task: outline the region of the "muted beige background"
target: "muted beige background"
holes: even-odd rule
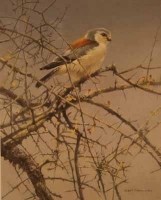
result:
[[[108,29],[112,32],[112,42],[109,47],[108,54],[105,60],[104,65],[115,63],[119,71],[125,70],[138,65],[142,63],[147,55],[150,53],[156,32],[161,16],[161,0],[74,0],[60,0],[55,3],[55,10],[50,10],[48,14],[49,20],[51,21],[61,13],[63,13],[66,6],[67,6],[67,11],[58,31],[70,42],[84,35],[87,30],[97,27],[104,27]],[[120,186],[121,194],[123,200],[161,200],[161,171],[152,174],[150,172],[159,168],[147,154],[140,154],[127,162],[132,163],[133,170],[128,172],[128,184]],[[132,120],[138,120],[136,123],[137,127],[141,126],[153,110],[157,108],[161,103],[161,97],[136,90],[129,91],[126,91],[126,100],[122,92],[107,94],[103,100],[110,101],[113,109],[121,108],[121,113]],[[14,185],[17,183],[17,176],[13,168],[8,162],[2,159],[2,191],[4,195],[11,188],[8,183],[8,182]],[[161,31],[160,31],[154,51],[152,66],[154,67],[161,66]],[[13,15],[9,1],[0,0],[0,15],[3,16]],[[152,131],[149,137],[155,146],[160,147],[161,135],[161,128],[160,127]],[[115,78],[109,74],[106,78],[102,78],[99,87],[107,87],[113,84]],[[9,200],[14,199],[19,200],[23,200],[25,195],[17,190],[4,199]],[[152,75],[155,80],[159,80],[161,77],[161,72],[157,73],[154,71]],[[154,124],[161,120],[161,114],[157,114],[152,120]],[[50,0],[41,0],[40,8],[51,2]],[[135,76],[139,78],[146,75],[144,71],[139,71]],[[92,192],[87,194],[89,200],[96,199],[95,195]],[[66,193],[63,199],[75,199],[68,193]],[[0,56],[4,56],[3,46],[0,46]],[[35,73],[39,78],[42,74],[35,69]],[[60,185],[56,185],[57,191],[61,191],[61,181]],[[144,66],[147,66],[149,60],[145,60]],[[87,89],[91,87],[91,83],[86,85]],[[110,193],[109,195],[107,199],[111,199]],[[156,91],[160,91],[159,86]],[[35,18],[35,20],[39,20],[39,18]],[[92,138],[96,138],[95,134]],[[59,38],[57,44],[59,45]]]

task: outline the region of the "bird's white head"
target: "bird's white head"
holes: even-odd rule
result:
[[[94,28],[96,29],[92,29],[87,32],[85,36],[85,38],[89,39],[90,40],[95,41],[99,43],[104,43],[106,44],[112,40],[111,38],[111,34],[110,31],[106,30],[108,29],[102,28]]]

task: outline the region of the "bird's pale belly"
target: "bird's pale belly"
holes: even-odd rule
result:
[[[59,72],[56,72],[57,75],[66,73],[70,72],[69,73],[76,78],[81,78],[83,76],[89,75],[99,69],[105,57],[106,50],[106,46],[99,46],[101,47],[97,48],[96,49],[89,52],[88,53],[88,54],[84,56],[79,59],[75,60],[73,63],[62,66],[61,66],[60,70],[57,71]]]

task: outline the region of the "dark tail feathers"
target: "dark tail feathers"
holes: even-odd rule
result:
[[[61,62],[53,62],[45,66],[40,68],[40,70],[47,70],[52,69],[61,65],[63,63]]]
[[[40,81],[45,83],[45,82],[51,78],[58,69],[55,69],[49,73],[42,78],[41,77]],[[35,87],[39,88],[42,84],[39,82],[37,82],[35,86]]]

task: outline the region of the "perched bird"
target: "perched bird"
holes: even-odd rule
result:
[[[77,40],[70,45],[69,46],[66,50],[64,54],[59,57],[57,57],[49,64],[45,66],[40,68],[40,70],[51,70],[48,74],[43,77],[40,81],[45,82],[49,80],[52,76],[57,75],[61,75],[67,73],[68,73],[72,76],[74,76],[78,79],[82,78],[84,76],[88,76],[92,73],[99,69],[105,57],[105,56],[107,49],[107,45],[111,39],[111,34],[107,29],[103,28],[96,28],[88,31],[84,37]],[[36,82],[36,86],[37,88],[41,86],[41,83]]]

